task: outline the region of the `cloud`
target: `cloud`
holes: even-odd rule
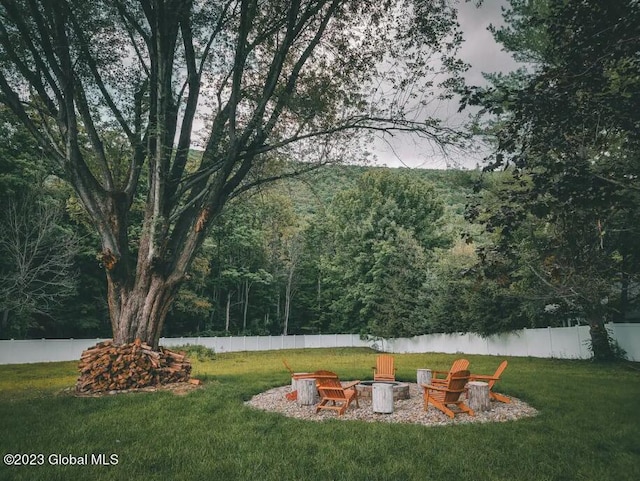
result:
[[[464,76],[467,85],[486,85],[482,74],[490,72],[508,72],[518,68],[518,63],[496,43],[488,29],[490,23],[497,26],[502,24],[501,7],[507,4],[501,0],[485,0],[480,8],[476,8],[475,2],[457,1],[458,19],[464,40],[458,56],[471,66]],[[375,149],[379,165],[386,165],[390,167],[415,167],[440,169],[454,167],[472,168],[481,163],[485,155],[483,152],[452,150],[448,154],[444,154],[425,141],[406,135],[399,135],[392,138],[388,137],[377,142]],[[439,105],[433,113],[453,127],[460,127],[466,121],[468,112],[458,113],[458,99],[454,99]]]

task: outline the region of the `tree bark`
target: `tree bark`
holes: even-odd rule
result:
[[[230,327],[230,316],[231,298],[232,294],[230,290],[227,293],[227,297],[225,315],[225,330],[228,334]]]
[[[297,403],[304,406],[317,404],[318,400],[318,397],[315,379],[299,379],[296,384],[297,392]]]
[[[432,371],[429,369],[417,369],[417,385],[426,384],[428,385],[431,384],[432,378]]]
[[[468,403],[467,403],[472,410],[478,412],[483,411],[487,411],[491,410],[490,403],[489,386],[487,382],[474,381],[467,383],[467,395]]]
[[[374,382],[372,386],[372,410],[376,413],[386,413],[388,414],[393,413],[394,409],[393,389],[393,385],[388,383]]]
[[[160,337],[168,311],[178,291],[179,283],[169,280],[158,274],[152,274],[142,278],[138,277],[133,286],[120,285],[109,279],[108,286],[108,299],[111,317],[114,343],[118,345],[127,344],[139,339],[157,349]]]
[[[294,275],[295,264],[291,264],[288,275],[285,296],[284,320],[283,335],[287,336],[288,332],[288,325],[289,321],[290,309],[292,295],[293,273]]]
[[[244,285],[243,314],[243,333],[247,332],[246,331],[247,325],[247,318],[249,299],[249,295],[251,284],[248,280],[246,280]]]

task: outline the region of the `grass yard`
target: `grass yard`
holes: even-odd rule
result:
[[[136,393],[94,398],[76,398],[69,392],[76,379],[76,363],[61,363],[0,366],[0,453],[5,454],[33,454],[34,466],[0,466],[0,480],[145,480],[231,480],[319,480],[511,480],[574,480],[615,481],[640,479],[640,367],[628,364],[598,365],[587,361],[511,358],[497,391],[523,399],[541,412],[538,416],[514,422],[436,427],[333,420],[321,423],[297,420],[244,407],[243,401],[266,389],[289,383],[289,375],[281,363],[284,357],[296,371],[335,370],[342,379],[370,379],[376,353],[366,349],[317,349],[303,350],[218,354],[214,360],[194,361],[194,376],[204,381],[204,387],[181,397],[170,392]],[[396,355],[397,379],[415,382],[416,368],[447,369],[457,356],[440,354]],[[103,465],[50,465],[50,455],[79,457],[103,454]],[[492,373],[502,358],[470,355],[472,372]]]

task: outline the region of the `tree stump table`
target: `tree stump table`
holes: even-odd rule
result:
[[[297,391],[298,389],[298,381],[305,378],[303,377],[309,375],[309,373],[294,373],[291,378],[291,390],[293,391]]]
[[[305,406],[318,404],[317,403],[319,400],[317,392],[316,383],[315,379],[311,378],[307,378],[305,379],[300,379],[296,380],[297,396],[297,404]]]
[[[485,382],[475,381],[467,382],[467,395],[468,405],[472,410],[481,412],[490,410],[489,384]]]
[[[378,413],[390,414],[394,412],[393,401],[393,385],[389,383],[380,383],[374,382],[372,386],[372,406],[373,412]]]
[[[419,387],[422,384],[427,384],[427,385],[431,384],[432,376],[432,371],[429,369],[418,369],[417,372],[417,383]]]

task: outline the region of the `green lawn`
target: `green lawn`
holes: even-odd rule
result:
[[[44,465],[8,467],[0,463],[0,480],[275,480],[595,480],[640,480],[640,369],[630,364],[599,365],[586,361],[511,358],[498,390],[526,401],[540,411],[539,416],[509,423],[471,424],[440,427],[346,421],[308,422],[245,408],[243,401],[266,389],[289,383],[289,376],[281,361],[285,357],[296,371],[334,370],[344,379],[370,379],[376,353],[366,349],[315,349],[304,350],[219,354],[215,360],[194,361],[194,376],[204,380],[203,388],[181,397],[167,392],[125,394],[98,398],[76,398],[69,393],[76,376],[76,363],[62,363],[0,366],[0,453],[31,453],[36,464],[44,458]],[[416,368],[447,369],[457,356],[436,354],[396,355],[397,378],[414,382]],[[50,466],[49,455],[78,456],[104,454],[107,461],[117,454],[117,465]],[[501,358],[467,355],[473,372],[493,373]]]

